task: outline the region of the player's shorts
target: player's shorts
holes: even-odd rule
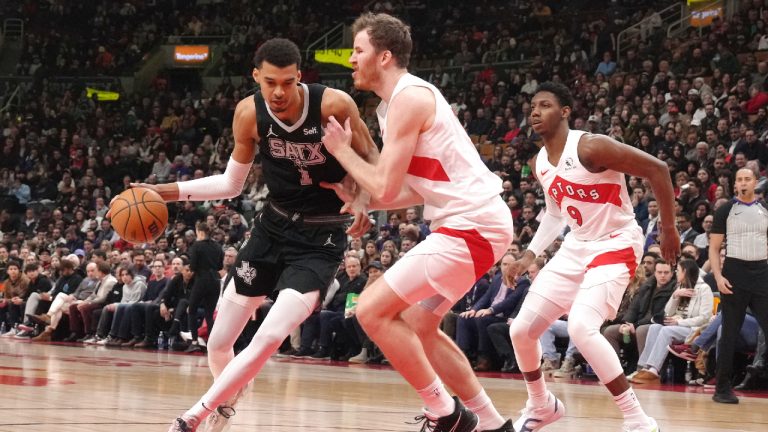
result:
[[[418,244],[382,275],[390,287],[406,302],[412,305],[418,303],[425,308],[440,316],[444,315],[506,252],[513,238],[512,218],[509,209],[501,199],[494,199],[476,211],[460,215],[461,225],[468,228],[458,229],[449,227],[450,221],[435,229],[425,240]]]
[[[624,293],[642,258],[644,240],[641,229],[636,224],[611,233],[600,240],[584,241],[579,240],[569,234],[554,257],[547,263],[534,280],[529,292],[535,292],[561,308],[563,312],[568,311],[578,296],[579,302],[585,303],[594,308],[607,319],[614,318]],[[607,283],[607,289],[593,290],[589,289]]]
[[[322,299],[325,291],[337,272],[347,245],[347,236],[345,232],[345,224],[350,218],[335,215],[323,216],[303,216],[299,214],[290,214],[268,203],[255,219],[250,238],[239,252],[231,272],[237,293],[248,297],[269,296],[285,288],[290,288],[302,293],[320,291]]]

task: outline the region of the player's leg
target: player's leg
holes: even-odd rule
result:
[[[243,387],[255,377],[270,357],[277,349],[290,332],[304,321],[317,306],[319,295],[319,291],[313,291],[303,294],[293,289],[287,288],[282,290],[267,316],[248,347],[230,361],[205,395],[189,410],[180,417],[171,427],[168,432],[183,431],[183,427],[196,427],[221,404],[230,399]]]
[[[403,320],[416,332],[429,361],[434,370],[447,386],[454,391],[468,409],[477,414],[479,418],[478,431],[507,430],[511,431],[511,421],[507,423],[510,429],[501,429],[505,424],[505,420],[497,410],[476,377],[465,355],[452,339],[438,328],[446,311],[452,304],[441,296],[436,296],[411,307],[402,313]]]
[[[561,418],[564,413],[564,406],[547,389],[541,368],[542,348],[540,341],[541,335],[561,316],[567,311],[567,303],[563,305],[557,304],[533,288],[527,295],[519,313],[510,327],[510,336],[518,364],[525,380],[528,397],[525,408],[520,416],[514,423],[515,430],[526,430],[535,431]],[[550,288],[571,286],[575,284],[549,271],[545,266],[534,282],[534,286],[540,286]]]
[[[412,306],[396,293],[383,276],[363,291],[359,300],[356,314],[361,325],[367,334],[381,350],[390,363],[421,396],[427,409],[432,413],[440,417],[451,414],[455,408],[452,398],[446,390],[428,360],[423,346],[416,333],[402,317],[400,313]]]
[[[623,372],[618,356],[612,346],[600,333],[600,327],[605,320],[614,317],[630,278],[626,265],[616,264],[592,269],[587,272],[584,283],[571,309],[568,323],[569,333],[577,348],[594,370],[600,380],[612,394],[615,402],[624,416],[626,431],[657,431],[656,421],[645,414],[635,394]],[[601,276],[599,272],[607,272]]]
[[[264,302],[266,296],[247,297],[236,292],[233,278],[227,286],[220,301],[216,322],[211,332],[207,345],[209,367],[214,378],[217,379],[228,363],[235,357],[233,347],[237,339],[255,310]]]

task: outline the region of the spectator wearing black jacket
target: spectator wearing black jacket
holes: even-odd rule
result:
[[[170,280],[169,278],[165,277],[165,263],[161,260],[155,260],[150,265],[153,277],[147,284],[147,289],[139,302],[128,306],[126,313],[126,318],[120,324],[120,328],[116,331],[117,338],[128,340],[120,346],[130,348],[144,340],[144,326],[147,318],[147,311],[151,310],[156,314],[160,314],[160,301],[164,291]],[[178,275],[182,264],[181,258],[174,258],[171,264],[176,275]]]
[[[665,306],[675,288],[676,280],[673,276],[671,264],[662,259],[656,261],[654,277],[649,279],[639,290],[624,316],[623,323],[610,325],[601,332],[618,354],[621,347],[621,342],[625,335],[629,335],[629,339],[635,339],[638,354],[644,349],[648,329],[652,323],[663,323]]]
[[[145,314],[144,340],[134,345],[135,348],[157,348],[158,335],[161,330],[169,330],[167,334],[171,334],[170,328],[175,326],[179,330],[181,323],[181,319],[185,316],[187,307],[189,303],[188,299],[191,291],[195,276],[191,269],[188,261],[184,258],[177,258],[183,260],[180,272],[169,281],[161,296],[158,304],[147,307]],[[134,338],[138,337],[141,333],[135,320],[132,320],[132,333]]]
[[[51,302],[55,299],[58,294],[72,295],[76,290],[83,280],[83,278],[76,270],[76,266],[72,260],[68,259],[63,259],[60,263],[59,272],[60,270],[60,276],[56,283],[50,291],[31,293],[27,301],[25,310],[25,314],[36,314],[46,312],[50,306]]]
[[[302,330],[300,350],[294,357],[305,357],[310,356],[316,359],[330,359],[333,329],[343,324],[347,296],[351,293],[357,294],[361,293],[367,281],[367,277],[361,274],[360,259],[354,255],[346,256],[344,263],[345,273],[338,277],[339,287],[334,293],[330,288],[323,303],[323,308],[319,313],[311,315],[305,322]],[[310,347],[315,339],[318,339],[318,349],[315,351]]]

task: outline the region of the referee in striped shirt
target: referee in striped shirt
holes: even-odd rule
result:
[[[757,183],[756,174],[748,168],[741,168],[736,173],[735,182],[737,197],[716,210],[710,236],[709,257],[716,282],[721,295],[722,333],[717,354],[717,377],[716,390],[713,398],[714,402],[735,404],[739,402],[732,389],[733,360],[736,341],[745,316],[747,307],[750,307],[764,332],[768,331],[768,206],[764,201],[755,199],[755,190]],[[725,238],[727,240],[725,259],[721,272],[719,251]]]

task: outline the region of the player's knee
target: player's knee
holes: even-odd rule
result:
[[[417,335],[421,339],[433,337],[438,333],[441,318],[435,315],[431,312],[420,308],[412,308],[402,312],[401,317],[406,323]]]
[[[602,337],[599,331],[599,323],[594,323],[589,320],[572,313],[569,317],[568,322],[568,332],[570,337],[577,346],[582,345],[591,338],[596,337]]]
[[[380,310],[368,302],[361,301],[357,306],[356,311],[356,318],[367,334],[371,334],[376,333],[379,328],[383,318]]]
[[[515,319],[510,327],[509,332],[510,337],[513,346],[523,346],[528,344],[534,340],[529,333],[529,328],[526,323],[518,319]]]

